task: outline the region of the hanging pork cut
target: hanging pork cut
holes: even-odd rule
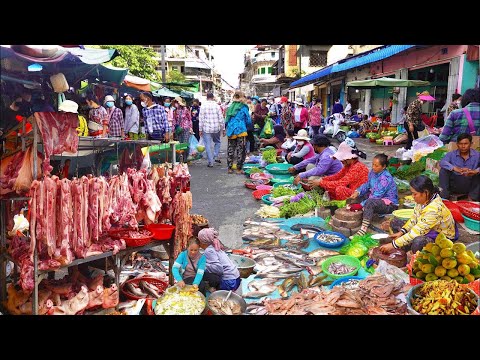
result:
[[[45,155],[45,159],[43,163],[43,169],[45,174],[49,174],[53,168],[50,164],[50,156],[56,154],[60,154],[63,152],[77,153],[79,138],[76,129],[78,125],[78,115],[73,113],[47,112],[35,112],[35,119],[42,135],[42,141]]]

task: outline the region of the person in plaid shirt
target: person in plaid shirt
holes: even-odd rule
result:
[[[148,139],[155,140],[163,140],[166,142],[168,142],[170,138],[170,132],[171,130],[167,118],[166,113],[163,107],[153,102],[153,97],[151,93],[147,92],[143,92],[139,95],[143,106],[142,112],[144,120],[146,133],[148,135]]]
[[[199,131],[200,137],[203,137],[207,155],[208,167],[213,167],[213,158],[218,164],[222,161],[218,158],[220,149],[221,140],[220,135],[221,131],[225,131],[225,125],[222,111],[219,105],[214,100],[213,93],[208,93],[206,103],[201,106],[199,114]],[[213,140],[214,145],[214,153],[212,157],[211,146]]]
[[[462,109],[453,110],[448,117],[446,121],[442,132],[439,137],[442,142],[447,143],[456,141],[459,134],[468,133],[472,135],[480,135],[480,89],[476,88],[477,89],[470,89],[466,90],[462,97],[461,103]],[[470,128],[466,112],[469,112],[473,125],[473,129]]]
[[[124,118],[121,109],[116,107],[115,105],[113,96],[107,95],[104,100],[104,104],[107,110],[109,121],[109,137],[114,137],[124,139]]]

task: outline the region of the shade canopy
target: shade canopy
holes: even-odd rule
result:
[[[427,86],[431,83],[427,81],[416,80],[400,79],[383,77],[381,78],[366,80],[360,80],[348,82],[346,86],[350,87],[365,88],[388,87],[406,87]]]
[[[152,94],[157,97],[171,97],[173,98],[179,96],[181,95],[177,93],[172,91],[165,87],[154,91],[152,91]]]

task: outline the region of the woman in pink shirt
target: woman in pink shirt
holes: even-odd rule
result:
[[[304,103],[303,102],[300,98],[297,98],[297,100],[293,102],[297,105],[294,111],[294,130],[297,134],[300,129],[304,129],[307,127],[308,121],[308,111],[305,107]]]
[[[313,132],[314,135],[318,134],[321,125],[322,115],[322,106],[320,101],[314,100],[313,99],[314,105],[310,108],[309,113],[309,124],[312,128]]]
[[[293,137],[296,141],[297,145],[295,149],[287,155],[287,159],[288,163],[295,165],[316,155],[313,147],[311,143],[310,144],[310,139],[306,130],[302,129],[299,130],[297,135]]]

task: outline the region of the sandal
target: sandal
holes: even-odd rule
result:
[[[228,169],[228,174],[233,174],[234,170],[233,172],[233,169]]]

